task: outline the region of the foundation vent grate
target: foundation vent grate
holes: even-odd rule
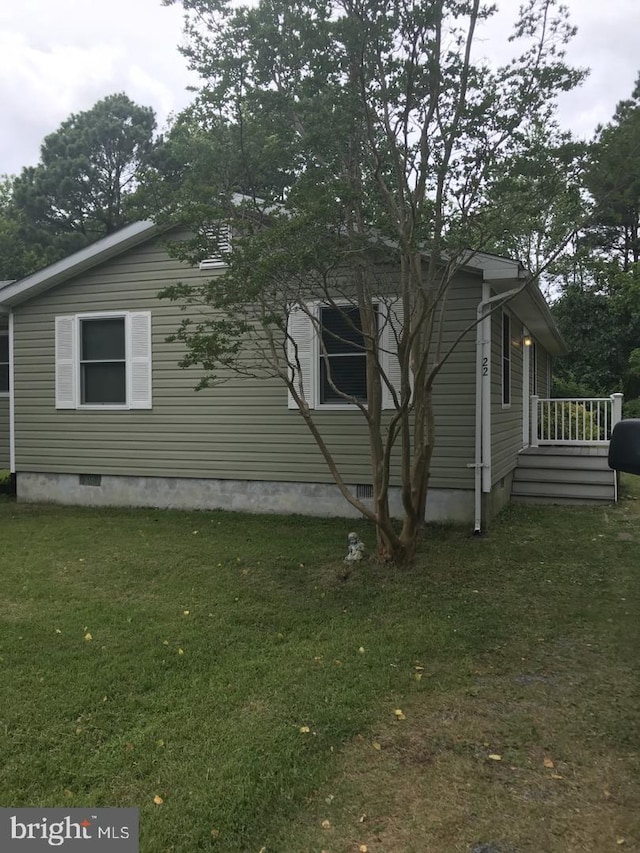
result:
[[[356,498],[361,499],[373,499],[373,486],[370,484],[357,484],[356,487]]]
[[[79,474],[79,485],[84,486],[101,486],[102,475],[97,474]]]

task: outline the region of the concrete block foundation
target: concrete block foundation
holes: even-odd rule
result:
[[[101,506],[131,506],[191,510],[219,509],[258,513],[297,514],[325,517],[359,518],[360,514],[347,502],[334,484],[210,479],[17,472],[17,499],[26,502],[49,502],[68,505]],[[429,489],[426,517],[428,521],[443,522],[472,523],[474,515],[473,492],[468,490],[444,489]],[[402,517],[400,489],[391,488],[391,508],[394,516]]]

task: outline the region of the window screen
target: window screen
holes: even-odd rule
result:
[[[341,308],[321,307],[322,345],[320,357],[320,404],[347,403],[339,391],[366,403],[367,397],[366,370],[366,359],[359,311],[357,307],[347,307]]]
[[[8,333],[4,333],[0,332],[0,392],[9,392],[9,342]]]
[[[80,320],[80,370],[81,400],[83,404],[126,405],[126,358],[125,335],[125,317],[109,318],[86,319]]]

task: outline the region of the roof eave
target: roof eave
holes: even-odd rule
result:
[[[556,325],[548,305],[535,280],[530,279],[517,295],[508,300],[507,305],[522,322],[528,330],[544,347],[552,356],[561,356],[567,354],[568,349]],[[518,278],[484,279],[496,293],[506,292],[523,284],[523,280],[528,274],[523,270]]]
[[[61,260],[30,275],[5,286],[0,291],[0,309],[17,305],[69,279],[86,271],[134,246],[140,244],[167,229],[163,226],[159,226],[150,219],[133,223],[107,236]]]

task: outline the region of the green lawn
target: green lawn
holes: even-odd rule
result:
[[[544,851],[638,849],[638,684],[640,505],[632,496],[615,508],[579,510],[509,508],[480,540],[461,528],[433,528],[416,567],[399,572],[367,563],[344,577],[342,558],[351,522],[211,513],[71,509],[0,502],[0,806],[140,806],[142,853],[213,851],[217,853],[348,853],[366,845],[369,853],[448,853],[491,842],[495,850]],[[363,522],[354,527],[371,547],[373,533]]]

